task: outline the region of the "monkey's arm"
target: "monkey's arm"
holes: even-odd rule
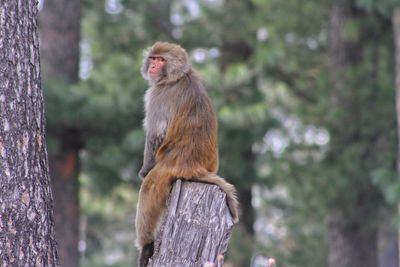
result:
[[[155,161],[155,156],[158,149],[162,143],[164,138],[163,136],[159,135],[147,135],[146,140],[144,152],[144,156],[143,165],[140,171],[139,172],[139,178],[144,179],[149,172],[154,166],[156,162]]]

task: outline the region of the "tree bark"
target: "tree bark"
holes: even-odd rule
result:
[[[374,188],[365,174],[365,178],[357,177],[351,177],[356,181],[350,191],[343,190],[338,188],[328,215],[328,232],[329,252],[328,261],[330,267],[376,267],[378,263],[377,254],[377,224],[368,218],[375,218],[380,201]],[[331,102],[331,108],[337,115],[328,122],[329,127],[333,131],[328,165],[337,170],[337,165],[347,144],[360,141],[362,137],[357,129],[353,132],[341,130],[349,114],[356,112],[351,104],[354,100],[350,90],[357,90],[350,87],[351,77],[347,75],[359,62],[363,47],[363,43],[359,40],[346,41],[345,27],[346,23],[355,16],[352,5],[352,1],[340,0],[334,0],[331,8],[330,19],[330,48],[329,52],[330,70],[330,78],[332,87]],[[360,171],[356,173],[336,171],[337,175],[360,176],[364,175],[360,165]],[[346,198],[353,200],[345,203]]]
[[[52,189],[54,193],[55,207],[55,225],[56,235],[59,245],[59,253],[61,266],[75,267],[79,266],[79,253],[78,249],[79,235],[79,188],[78,177],[80,169],[79,151],[81,147],[81,140],[79,131],[69,126],[57,130],[57,135],[48,135],[52,138],[56,138],[59,144],[58,148],[50,152],[49,159],[52,184]],[[80,0],[46,0],[39,17],[41,45],[41,57],[43,64],[43,73],[44,81],[55,79],[70,84],[78,82],[79,64],[80,18]]]
[[[0,1],[0,8],[0,154],[0,266],[59,266],[53,227],[52,204],[45,137],[45,121],[40,76],[39,51],[39,44],[37,32],[37,2],[33,0],[21,0],[17,1]]]
[[[225,254],[231,234],[233,226],[233,221],[226,203],[226,195],[218,187],[214,185],[192,182],[181,182],[179,179],[174,185],[168,205],[167,211],[164,217],[163,226],[155,242],[154,254],[150,260],[149,265],[151,267],[162,266],[166,267],[171,266],[201,267],[206,262],[215,262],[218,255]]]

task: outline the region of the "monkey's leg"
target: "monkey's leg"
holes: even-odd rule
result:
[[[157,171],[157,166],[153,169],[152,169],[143,181],[139,194],[139,198],[136,217],[136,230],[137,240],[136,242],[141,251],[140,260],[147,263],[148,259],[152,256],[152,251],[149,253],[149,246],[154,240],[161,222],[163,212],[164,212],[166,204],[172,185],[172,179],[166,176],[158,175],[158,173],[163,173]],[[146,256],[143,254],[151,254]],[[140,265],[141,266],[147,266],[145,265]]]
[[[138,265],[139,267],[143,267],[147,266],[149,260],[153,254],[154,252],[154,242],[148,244],[143,247],[141,252],[140,253],[138,260]]]

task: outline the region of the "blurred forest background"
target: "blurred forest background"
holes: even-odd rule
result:
[[[158,40],[177,42],[187,49],[194,67],[200,74],[217,110],[219,123],[220,174],[237,187],[242,209],[241,223],[235,227],[226,260],[234,266],[250,266],[251,258],[257,254],[277,258],[278,266],[296,267],[398,267],[398,248],[400,185],[397,172],[396,79],[396,51],[400,60],[400,49],[396,49],[396,33],[400,36],[400,4],[398,0],[183,0],[42,0],[39,4],[42,73],[46,107],[48,147],[55,207],[56,232],[62,266],[76,267],[115,266],[132,266],[138,254],[134,246],[134,217],[140,181],[137,174],[141,166],[144,143],[142,98],[147,86],[140,74],[143,50]],[[398,85],[400,91],[400,71],[397,69]]]

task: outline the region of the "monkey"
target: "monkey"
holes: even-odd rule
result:
[[[135,222],[136,226],[136,244],[140,252],[138,263],[140,267],[146,266],[153,253],[155,239],[166,207],[166,203],[175,180],[179,179],[214,184],[218,186],[226,193],[228,206],[234,223],[238,223],[238,203],[234,186],[217,175],[218,163],[217,118],[210,99],[199,77],[192,68],[189,62],[187,53],[180,45],[166,42],[157,42],[145,51],[141,74],[149,85],[144,97],[145,118],[143,124],[145,132],[145,143],[143,163],[138,175],[143,179],[140,189]]]

